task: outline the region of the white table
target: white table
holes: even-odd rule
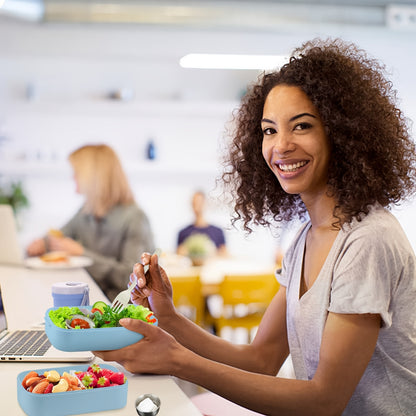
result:
[[[51,287],[53,283],[61,281],[80,281],[88,283],[90,290],[90,303],[100,300],[106,300],[106,297],[86,271],[82,269],[58,270],[36,270],[25,268],[0,266],[0,284],[3,296],[4,306],[7,316],[10,329],[26,328],[41,323],[46,309],[53,306]],[[127,403],[124,408],[100,413],[111,415],[135,415],[135,399],[140,395],[146,393],[152,393],[158,396],[161,400],[160,416],[200,416],[202,415],[170,376],[152,376],[134,375],[129,373],[116,363],[110,363],[125,373],[129,382]],[[16,378],[19,373],[26,370],[73,365],[69,363],[36,363],[0,362],[0,380],[1,414],[17,416],[24,414],[17,401],[17,389]],[[103,362],[99,359],[95,358],[94,362]]]

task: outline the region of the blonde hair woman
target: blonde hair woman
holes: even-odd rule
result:
[[[130,274],[132,266],[137,260],[139,253],[154,250],[153,236],[147,216],[137,205],[118,156],[111,147],[101,144],[99,145],[84,145],[70,154],[69,160],[73,169],[77,192],[85,197],[84,203],[80,209],[69,222],[60,229],[63,236],[49,235],[45,238],[34,241],[27,249],[28,255],[33,256],[38,256],[50,251],[64,251],[70,255],[78,256],[83,255],[93,259],[93,264],[87,269],[111,301],[120,290],[126,289],[126,280]]]
[[[69,159],[73,169],[78,193],[85,195],[85,203],[82,210],[97,217],[104,217],[112,207],[118,205],[129,205],[134,203],[134,198],[120,161],[113,149],[106,145],[86,145],[76,150],[70,154]]]

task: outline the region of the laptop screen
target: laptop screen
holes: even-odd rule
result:
[[[0,288],[0,334],[3,330],[7,329],[7,326],[6,319],[4,311],[2,298],[1,291],[1,286]]]

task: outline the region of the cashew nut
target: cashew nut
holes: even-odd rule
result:
[[[55,370],[50,370],[52,371],[46,371],[44,374],[47,380],[53,383],[58,382],[60,379],[61,378],[59,373]]]
[[[65,379],[61,378],[58,384],[55,385],[52,389],[52,393],[63,392],[67,391],[69,387],[68,383]]]

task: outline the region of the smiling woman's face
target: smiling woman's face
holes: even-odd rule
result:
[[[299,194],[303,199],[308,196],[312,196],[326,191],[327,187],[328,169],[330,154],[330,147],[324,127],[317,110],[304,92],[299,88],[294,86],[278,85],[271,90],[265,101],[261,125],[263,133],[262,153],[267,164],[274,173],[283,189],[289,194]]]

